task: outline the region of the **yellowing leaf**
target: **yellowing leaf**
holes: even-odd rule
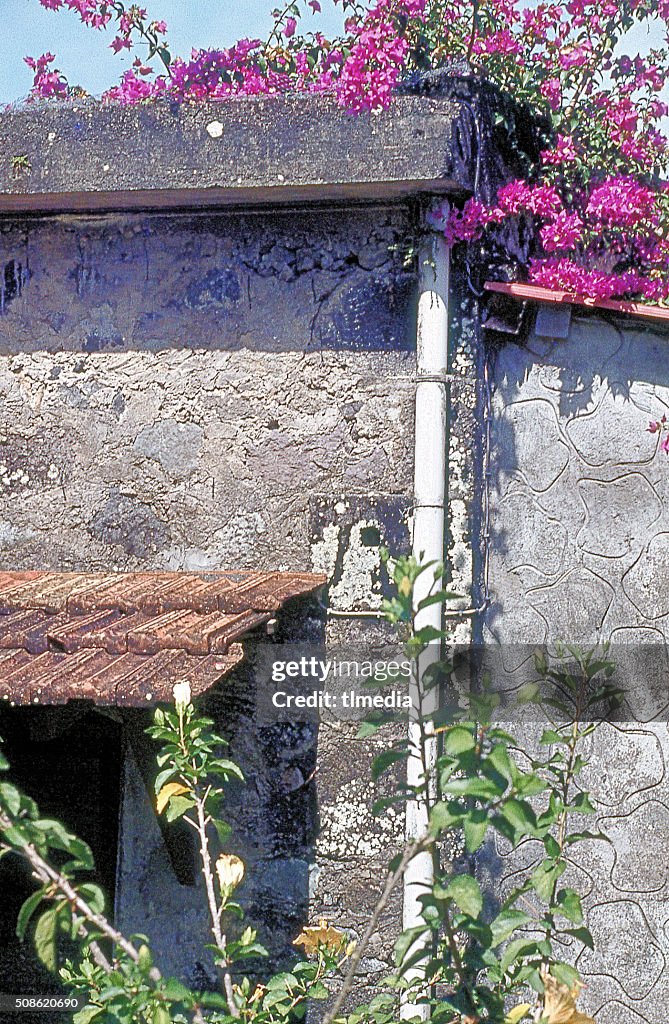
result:
[[[162,813],[172,797],[188,793],[188,788],[178,782],[171,782],[163,786],[157,796],[156,807],[158,814]]]
[[[517,1024],[528,1014],[531,1009],[531,1004],[519,1004],[509,1011],[505,1018],[504,1024]]]
[[[400,595],[404,596],[408,596],[411,592],[411,581],[408,576],[404,576],[401,580],[398,586],[398,591]]]
[[[582,987],[579,982],[571,988],[556,979],[545,970],[542,977],[545,989],[544,996],[544,1004],[542,1020],[543,1024],[596,1024],[593,1018],[579,1012],[576,1007],[576,1000]]]

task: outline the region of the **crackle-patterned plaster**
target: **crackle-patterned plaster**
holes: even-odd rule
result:
[[[646,432],[647,423],[669,409],[669,337],[632,321],[612,323],[593,316],[574,317],[567,341],[531,336],[525,345],[507,344],[499,349],[494,360],[492,402],[490,604],[484,627],[486,639],[508,644],[529,644],[556,639],[588,644],[607,639],[629,687],[626,702],[632,721],[604,725],[590,738],[589,763],[582,781],[597,800],[599,826],[608,833],[611,843],[588,841],[576,848],[569,881],[584,894],[596,947],[577,956],[587,986],[582,1002],[601,1024],[662,1024],[669,999],[669,781],[667,777],[669,694],[666,643],[669,620],[669,460],[656,450],[657,437]],[[500,840],[483,867],[500,894],[509,889],[519,872],[542,856],[538,844],[530,842],[513,852]],[[502,655],[506,669],[517,669],[522,660],[512,647]]]

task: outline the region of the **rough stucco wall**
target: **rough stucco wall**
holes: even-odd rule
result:
[[[611,638],[613,660],[622,660],[625,645],[664,645],[669,629],[666,558],[669,529],[669,467],[664,456],[655,456],[656,438],[645,432],[648,422],[669,409],[667,337],[632,320],[614,322],[575,316],[567,341],[531,335],[526,347],[506,343],[497,354],[494,377],[491,583],[492,603],[486,622],[486,640],[504,643],[540,643],[554,638],[585,644]],[[587,893],[588,916],[597,951],[581,953],[578,963],[588,987],[582,1001],[600,1024],[654,1024],[663,1017],[669,997],[667,901],[669,869],[666,841],[669,799],[666,764],[669,747],[666,719],[666,656],[654,657],[651,672],[636,672],[628,698],[636,721],[604,726],[594,736],[584,783],[599,801],[597,820],[613,843],[591,842],[578,847],[569,884]],[[540,853],[530,842],[511,859],[503,844],[498,845],[495,884],[503,888],[520,855],[532,863]]]
[[[407,229],[404,217],[384,211],[375,215],[274,217],[121,218],[110,221],[55,220],[7,228],[1,237],[5,287],[0,324],[0,558],[15,569],[43,563],[58,568],[195,568],[226,565],[306,568],[309,564],[309,496],[314,493],[406,493],[410,477],[410,316],[411,277],[401,270],[401,258],[389,249]],[[25,283],[9,287],[15,273]]]
[[[145,215],[6,221],[0,231],[0,566],[13,568],[102,569],[245,567],[332,570],[339,608],[362,602],[380,582],[378,542],[405,542],[413,473],[413,271],[404,269],[402,249],[411,235],[411,219],[403,209],[375,209],[255,214]],[[365,914],[356,911],[361,881],[380,880],[387,858],[383,843],[366,840],[375,827],[363,806],[374,797],[367,783],[370,755],[352,743],[355,726],[348,726],[351,757],[343,760],[338,729],[325,729],[296,755],[290,737],[251,735],[242,754],[250,766],[250,785],[237,816],[246,830],[243,844],[268,892],[287,894],[270,925],[278,956],[298,929],[278,921],[291,899],[304,918],[310,891],[312,917],[322,909],[358,930]],[[167,857],[156,829],[142,826],[149,804],[131,763],[125,771],[124,846],[116,908],[121,922],[155,937],[172,970],[179,970],[180,958],[171,939],[174,923],[198,914],[173,877],[160,887]],[[272,820],[283,778],[289,790],[298,773],[293,807],[282,822]],[[284,841],[300,814],[308,821],[312,800],[319,800],[315,821],[292,846]],[[262,914],[264,894],[249,887],[245,898],[252,914]],[[302,785],[317,747],[319,787]],[[320,870],[330,848],[347,868]],[[317,815],[325,825],[325,844],[314,850]]]

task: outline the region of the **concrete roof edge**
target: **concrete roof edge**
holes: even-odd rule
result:
[[[368,201],[403,198],[412,195],[472,191],[476,179],[475,158],[462,153],[461,139],[473,131],[471,103],[441,95],[399,95],[390,110],[377,114],[350,115],[341,109],[330,95],[285,95],[235,98],[219,103],[183,104],[164,102],[126,108],[87,100],[64,104],[28,103],[0,114],[0,212],[124,209],[130,207],[184,208],[212,205],[242,205],[341,200]]]

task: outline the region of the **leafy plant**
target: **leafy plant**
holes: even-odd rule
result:
[[[430,826],[419,844],[431,852],[435,870],[431,888],[421,899],[424,922],[402,933],[396,945],[398,973],[392,982],[409,999],[431,1006],[431,1019],[446,1024],[491,1021],[552,1020],[550,999],[558,992],[573,1004],[581,980],[572,964],[561,959],[560,947],[565,939],[592,948],[593,939],[585,924],[580,892],[561,883],[578,843],[606,836],[573,826],[573,822],[596,811],[587,793],[577,782],[587,762],[580,749],[606,713],[619,704],[622,695],[611,678],[615,668],[604,652],[557,645],[552,661],[542,652],[535,653],[536,684],[525,688],[521,700],[539,704],[550,717],[539,744],[546,752],[541,756],[493,720],[500,696],[485,688],[471,694],[467,712],[453,706],[427,715],[418,707],[419,742],[404,737],[378,757],[372,771],[381,775],[400,759],[418,758],[423,767],[418,783],[396,797],[419,802],[427,811]],[[412,557],[396,559],[392,569],[397,593],[385,606],[386,616],[405,630],[405,652],[412,662],[418,704],[450,675],[452,666],[440,659],[428,658],[429,670],[421,676],[421,665],[432,644],[448,640],[447,632],[419,624],[423,610],[453,597],[441,585],[445,569],[439,564],[422,565]],[[514,849],[528,841],[541,851],[538,862],[492,911],[477,878],[473,858],[496,833]],[[442,865],[439,852],[445,838],[461,834],[471,870],[452,864]],[[436,740],[440,741],[434,780],[430,777],[425,749]],[[427,573],[432,577],[426,596],[416,599],[417,586]],[[367,735],[380,727],[379,722],[368,721],[362,731]],[[523,997],[530,999],[509,1011],[510,1000]]]

